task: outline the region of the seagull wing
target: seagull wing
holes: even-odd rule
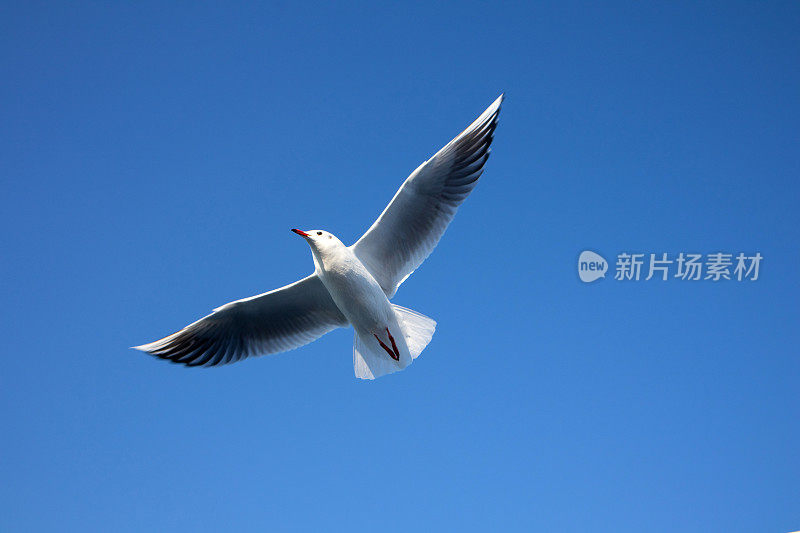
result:
[[[348,322],[333,301],[324,285],[315,273],[297,282],[263,294],[232,302],[216,309],[209,315],[173,334],[155,342],[134,348],[156,356],[189,366],[211,366],[230,363],[251,356],[269,354],[290,350],[309,343],[335,328],[346,326]]]
[[[464,131],[418,168],[408,177],[378,219],[352,247],[353,251],[379,283],[388,297],[392,297],[399,286],[433,251],[459,207],[476,185],[488,158],[503,96],[501,95]]]

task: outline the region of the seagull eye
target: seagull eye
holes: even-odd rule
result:
[[[318,236],[321,236],[322,234],[321,230],[320,232],[319,230],[317,233]]]
[[[332,237],[333,236],[329,235],[329,239],[332,239]]]

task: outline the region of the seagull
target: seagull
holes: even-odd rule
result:
[[[190,366],[215,366],[235,362],[248,357],[288,351],[310,343],[330,331],[351,325],[354,330],[353,360],[355,376],[362,379],[373,379],[405,369],[417,358],[431,340],[437,323],[430,318],[390,302],[398,288],[433,251],[462,203],[475,187],[488,158],[503,98],[501,94],[485,111],[460,134],[410,174],[376,221],[354,245],[346,246],[332,233],[322,230],[290,230],[306,240],[311,249],[315,268],[314,273],[294,283],[266,293],[225,304],[203,318],[160,340],[134,348],[166,360]]]

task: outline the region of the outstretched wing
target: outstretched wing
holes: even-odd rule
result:
[[[156,356],[189,366],[211,366],[230,363],[251,356],[269,354],[290,350],[306,344],[336,328],[346,326],[348,322],[331,298],[328,292],[315,273],[297,282],[263,294],[232,302],[218,308],[211,314],[167,337],[149,344],[134,347]]]
[[[431,158],[417,168],[405,181],[378,219],[352,247],[353,251],[379,283],[388,297],[392,297],[401,283],[428,257],[438,243],[460,205],[474,188],[488,158],[503,96],[502,94],[466,129]]]

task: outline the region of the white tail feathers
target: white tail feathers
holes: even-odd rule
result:
[[[392,306],[394,310],[404,334],[407,345],[413,359],[417,358],[431,340],[436,328],[436,322],[428,317],[421,314],[415,311],[393,304]]]
[[[364,342],[356,331],[355,335],[353,355],[354,371],[357,378],[366,379],[374,379],[403,369],[411,363],[424,349],[432,338],[436,325],[435,321],[415,311],[392,304],[398,324],[402,330],[404,338],[408,351],[402,354],[399,361],[395,361],[388,357],[379,344],[372,342],[372,338]]]

